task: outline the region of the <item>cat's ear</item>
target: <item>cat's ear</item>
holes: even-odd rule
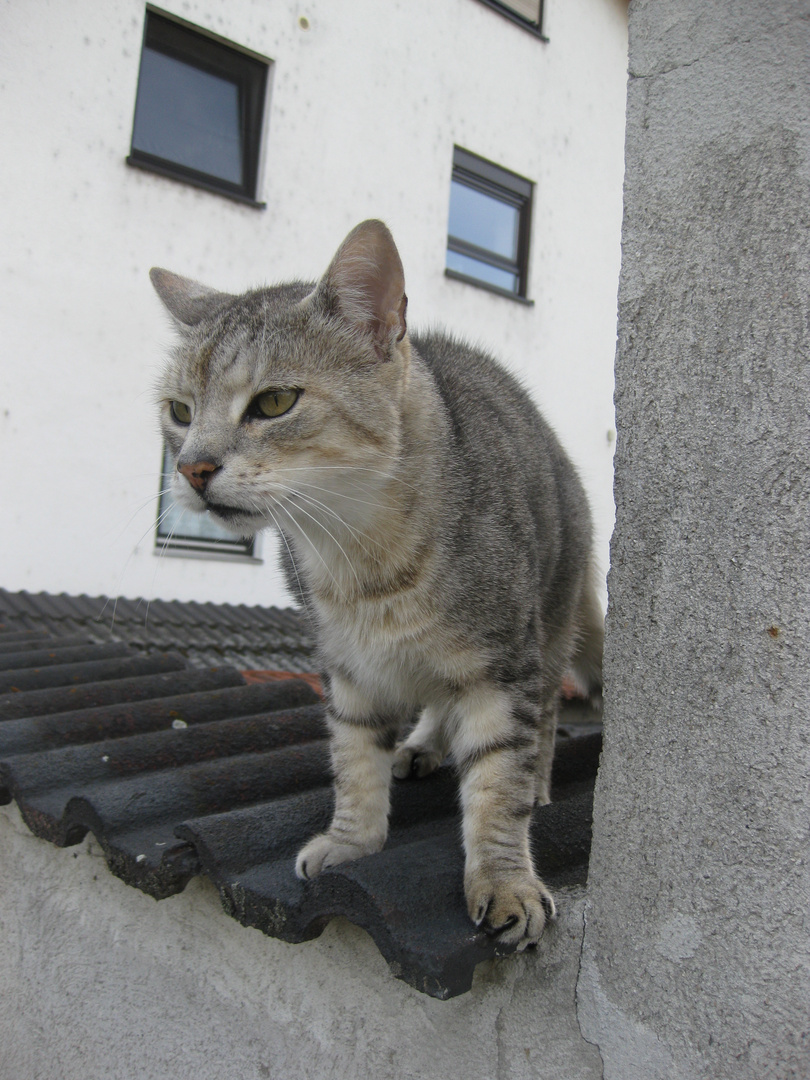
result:
[[[193,327],[228,303],[233,298],[228,294],[222,293],[194,281],[160,268],[152,268],[149,273],[151,281],[158,295],[169,312],[181,326]]]
[[[325,298],[330,309],[336,308],[343,319],[355,330],[369,337],[380,360],[389,358],[392,340],[401,341],[405,335],[407,301],[402,264],[391,233],[381,221],[368,220],[355,227],[340,246],[317,290]]]

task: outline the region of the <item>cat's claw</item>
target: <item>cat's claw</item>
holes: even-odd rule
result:
[[[468,874],[465,881],[465,892],[469,914],[473,922],[504,945],[516,945],[518,952],[538,943],[548,922],[556,918],[556,907],[552,896],[541,880],[531,874],[499,879],[480,870],[478,873]]]
[[[442,762],[443,756],[440,751],[433,750],[427,747],[416,745],[410,745],[406,742],[399,746],[396,751],[392,767],[393,776],[397,779],[421,778],[428,775],[437,769]]]
[[[378,852],[383,846],[385,837],[381,839],[375,838],[359,843],[337,838],[327,832],[316,836],[305,845],[298,854],[295,870],[298,877],[304,880],[314,878],[322,871],[345,862],[355,860],[364,856]]]

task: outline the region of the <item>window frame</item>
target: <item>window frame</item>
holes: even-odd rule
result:
[[[203,538],[196,536],[185,536],[175,531],[168,533],[161,533],[163,519],[169,503],[175,504],[170,493],[170,481],[174,471],[174,463],[168,446],[164,443],[162,460],[161,479],[159,488],[154,550],[155,554],[218,559],[229,561],[247,562],[255,564],[263,562],[259,555],[259,539],[256,535],[249,540],[240,539],[234,536],[233,540],[215,537]]]
[[[449,278],[464,282],[526,304],[534,304],[527,296],[529,253],[534,183],[527,179],[457,146],[454,148],[452,180],[518,210],[517,256],[515,260],[510,260],[492,251],[477,246],[451,234],[448,227],[446,251],[469,257],[486,264],[515,274],[518,282],[517,291],[511,291],[446,266],[444,273]]]
[[[271,63],[269,59],[148,4],[145,15],[129,156],[125,160],[129,165],[203,189],[258,208],[264,208],[267,204],[258,200],[267,97]],[[238,184],[135,147],[135,118],[140,94],[144,51],[146,47],[204,72],[235,83],[239,88],[240,125],[242,132],[242,183]]]
[[[536,23],[522,16],[507,3],[500,0],[479,0],[483,5],[500,14],[544,42],[550,41],[543,31],[545,0],[540,0],[539,7],[539,16]]]

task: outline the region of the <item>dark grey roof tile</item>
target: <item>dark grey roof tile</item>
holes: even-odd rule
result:
[[[145,688],[151,692],[137,697],[136,691],[147,681],[121,688],[112,703],[32,716],[0,718],[0,761],[17,756],[118,739],[120,754],[124,752],[126,738],[156,731],[185,730],[190,728],[232,718],[290,711],[316,705],[320,699],[305,682],[294,680],[248,684],[234,669],[215,669],[211,671],[191,670],[177,673]]]
[[[49,714],[90,709],[105,705],[163,697],[173,694],[240,684],[244,681],[236,670],[225,666],[178,670],[171,664],[171,671],[148,675],[135,675],[125,678],[61,687],[14,692],[0,696],[0,721],[45,716]]]
[[[41,592],[34,594],[28,594],[28,600],[34,612],[43,616],[47,619],[59,621],[69,617],[73,614],[69,606],[65,602],[63,596]]]
[[[63,593],[56,598],[59,602],[60,609],[64,614],[60,617],[68,618],[78,621],[102,621],[106,614],[106,609],[112,602],[102,597],[91,598],[85,595],[73,596]],[[48,594],[39,594],[43,596]]]
[[[0,703],[0,779],[0,802],[14,796],[31,831],[62,846],[76,842],[90,829],[95,835],[114,874],[158,898],[181,890],[192,875],[205,872],[219,889],[225,909],[241,922],[292,942],[318,935],[328,919],[340,913],[368,930],[397,975],[427,993],[444,998],[468,990],[476,963],[497,953],[497,945],[469,922],[465,911],[455,778],[446,766],[427,779],[394,785],[390,841],[381,853],[325,872],[313,882],[301,883],[292,872],[295,852],[308,836],[328,823],[332,802],[329,759],[318,696],[305,682],[288,679],[247,684],[234,669],[186,669],[4,696]],[[600,743],[599,735],[577,738],[575,717],[568,738],[561,738],[553,772],[555,802],[534,812],[531,845],[551,885],[583,881],[589,845],[591,792]],[[38,672],[45,680],[54,667]]]
[[[283,668],[305,672],[312,671],[315,664],[313,645],[300,615],[290,609],[266,609],[244,605],[221,605],[192,603],[65,596],[49,597],[45,594],[10,593],[0,590],[0,612],[14,610],[7,623],[19,632],[27,627],[37,627],[74,635],[84,632],[93,641],[123,640],[142,652],[177,650],[190,662],[247,665],[253,668]]]
[[[25,691],[40,691],[51,688],[72,688],[82,685],[179,670],[186,666],[182,657],[175,653],[163,653],[144,656],[126,655],[122,657],[91,659],[65,664],[57,663],[39,668],[27,667],[0,671],[0,695],[21,693]]]
[[[123,657],[131,654],[127,645],[121,642],[111,642],[103,645],[95,644],[89,645],[85,640],[78,643],[76,638],[65,638],[52,643],[50,648],[43,648],[43,642],[38,642],[38,648],[17,648],[13,651],[0,647],[0,673],[17,669],[51,667],[56,665],[71,664],[91,659],[98,660]]]
[[[30,594],[23,592],[13,593],[1,588],[0,589],[0,613],[4,617],[8,617],[13,618],[26,615],[30,613],[32,609],[30,598]]]
[[[42,649],[46,643],[52,640],[52,636],[44,629],[23,629],[5,630],[1,628],[8,623],[0,623],[0,653],[10,653],[21,651]],[[80,644],[89,641],[88,635],[84,634],[77,637],[65,639],[71,644]]]

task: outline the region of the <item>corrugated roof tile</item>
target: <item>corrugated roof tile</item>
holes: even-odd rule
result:
[[[265,609],[243,605],[199,605],[174,602],[66,596],[52,597],[53,605],[44,604],[40,593],[37,603],[28,592],[12,594],[0,589],[0,614],[12,612],[16,627],[42,625],[60,634],[85,632],[90,640],[102,641],[111,639],[125,641],[143,653],[178,648],[187,659],[197,663],[228,663],[253,667],[287,667],[296,671],[312,670],[314,649],[305,627],[305,620],[291,609]],[[279,663],[279,657],[286,657],[286,663]]]
[[[369,931],[397,976],[434,997],[449,997],[469,989],[475,964],[498,953],[498,944],[468,921],[463,896],[463,864],[454,773],[446,766],[424,780],[394,783],[390,840],[381,853],[328,870],[311,882],[299,882],[293,871],[295,854],[305,839],[328,824],[332,806],[329,754],[322,725],[323,709],[315,689],[299,680],[258,675],[250,686],[235,669],[182,668],[164,673],[98,681],[77,686],[30,690],[0,697],[0,802],[15,798],[31,831],[62,846],[75,843],[89,830],[94,833],[114,874],[158,898],[180,891],[194,874],[206,873],[219,890],[226,911],[241,922],[292,942],[317,936],[329,919],[340,913]],[[569,710],[554,765],[552,805],[536,809],[532,822],[532,849],[550,886],[558,888],[584,880],[590,839],[592,789],[601,739],[598,731],[580,738],[577,733],[599,727]],[[197,612],[192,612],[184,630],[193,636]],[[45,679],[59,664],[38,672]]]
[[[38,648],[26,648],[4,651],[0,646],[0,673],[16,669],[43,667],[76,663],[88,659],[98,660],[123,657],[131,654],[131,650],[122,642],[89,645],[85,642],[71,645],[64,643],[77,640],[69,638],[52,640],[51,648],[43,648],[41,641]]]

